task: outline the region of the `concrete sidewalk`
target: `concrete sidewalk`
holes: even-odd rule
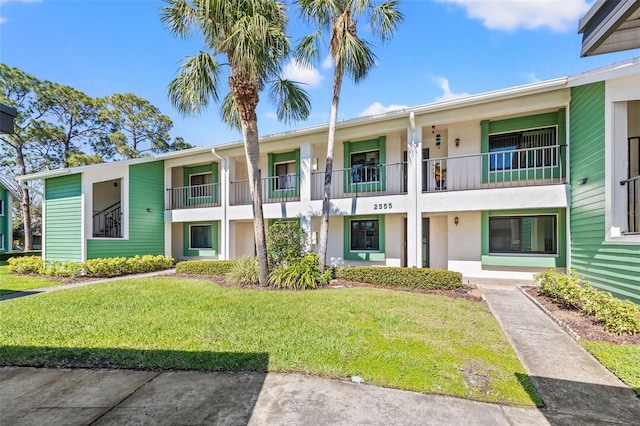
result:
[[[566,425],[640,425],[640,400],[633,392],[601,365],[537,307],[514,285],[496,284],[484,281],[477,284],[546,404],[543,409],[510,407],[436,395],[430,395],[294,374],[169,372],[149,372],[124,370],[48,369],[9,367],[0,368],[0,425],[114,425],[129,424],[318,425]]]
[[[599,363],[559,326],[529,300],[517,286],[481,284],[479,286],[492,312],[500,324],[524,366],[529,376],[536,386],[545,403],[545,407],[542,411],[551,424],[584,425],[621,424],[636,425],[640,424],[640,400],[635,393]]]
[[[5,425],[206,425],[461,425],[528,425],[547,424],[543,414],[534,408],[526,409],[442,396],[424,394],[293,374],[170,372],[145,372],[124,370],[48,369],[0,367],[0,424]]]

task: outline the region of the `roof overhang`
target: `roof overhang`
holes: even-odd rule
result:
[[[640,0],[598,0],[580,20],[578,33],[583,34],[581,57],[640,48]]]

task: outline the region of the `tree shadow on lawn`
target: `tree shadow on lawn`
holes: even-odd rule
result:
[[[251,417],[265,380],[269,358],[267,353],[197,352],[166,350],[146,350],[111,348],[60,348],[13,346],[2,346],[0,351],[0,378],[2,382],[3,422],[13,419],[19,424],[45,424],[59,417],[60,421],[90,425],[98,419],[107,424],[142,423],[167,424],[216,424],[221,423],[246,424]],[[43,368],[14,368],[10,367],[47,367]]]

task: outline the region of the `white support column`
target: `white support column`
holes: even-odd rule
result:
[[[220,229],[219,235],[220,243],[218,257],[221,260],[230,260],[230,245],[229,241],[231,237],[229,230],[229,224],[227,214],[230,199],[229,195],[230,185],[230,162],[229,157],[225,157],[221,158],[220,167],[220,184],[219,186],[220,204],[223,210],[222,220],[220,222]]]
[[[304,203],[309,203],[311,200],[312,167],[314,160],[314,148],[312,144],[307,143],[300,146],[300,201]]]
[[[300,202],[308,205],[311,201],[312,177],[315,153],[314,145],[307,143],[300,145]],[[307,236],[307,248],[312,249],[312,234],[313,230],[311,224],[311,217],[307,215],[300,217],[300,226],[305,232]]]
[[[164,174],[164,197],[165,201],[164,222],[164,251],[166,257],[173,257],[172,248],[172,214],[171,197],[168,190],[172,187],[172,168],[165,165]]]
[[[421,211],[418,205],[418,196],[422,190],[421,176],[422,164],[422,131],[420,126],[416,126],[412,112],[410,118],[410,125],[407,131],[407,189],[409,201],[409,205],[407,211],[407,267],[421,267],[421,238],[422,230]]]

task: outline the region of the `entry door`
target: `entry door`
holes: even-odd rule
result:
[[[403,267],[407,267],[408,263],[407,262],[407,234],[408,236],[407,227],[407,218],[403,218],[403,255],[402,265]]]
[[[429,261],[430,253],[429,240],[430,236],[429,227],[429,218],[422,218],[422,267],[427,268],[429,267]]]

